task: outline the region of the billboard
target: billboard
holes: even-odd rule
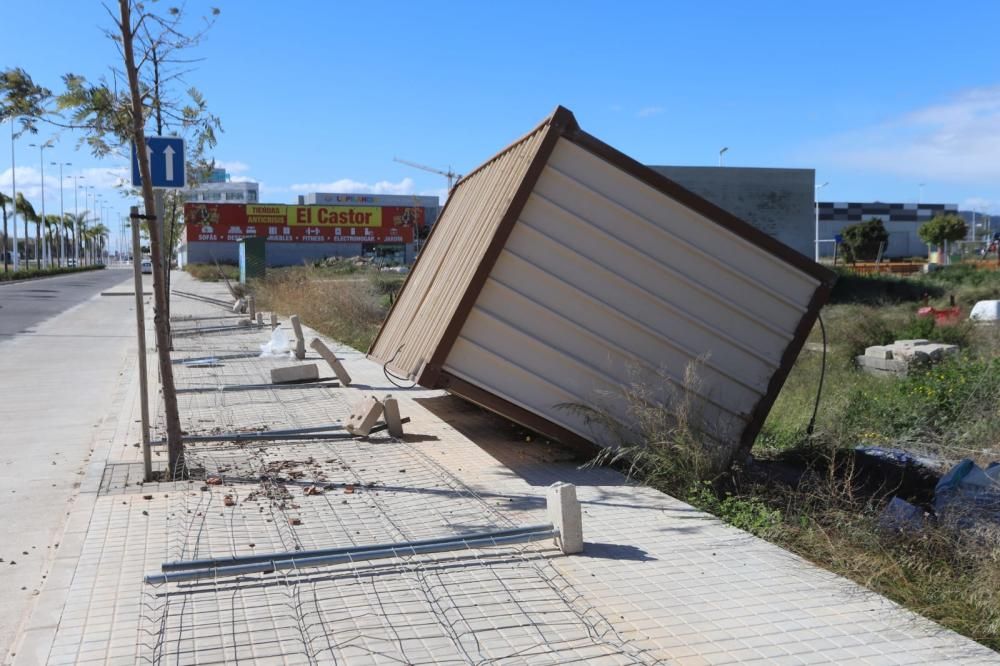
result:
[[[413,243],[416,230],[425,225],[424,208],[389,206],[300,206],[290,205],[186,203],[185,208],[186,239],[190,242],[237,242],[245,238],[264,237],[270,242],[283,242],[354,243],[361,242],[384,243]]]

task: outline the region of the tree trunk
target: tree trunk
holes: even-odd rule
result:
[[[158,230],[163,221],[148,218],[153,271],[155,336],[164,401],[168,455],[168,477],[175,478],[185,475],[183,450],[178,409],[171,362],[168,323],[166,318],[168,294],[165,287],[163,258]],[[151,216],[155,210],[154,196],[145,139],[143,107],[133,49],[133,30],[130,13],[130,0],[119,0],[123,51],[130,92],[133,136],[143,184],[142,191],[146,216]]]

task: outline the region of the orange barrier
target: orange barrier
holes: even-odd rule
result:
[[[837,264],[844,269],[859,275],[882,274],[889,274],[904,275],[917,273],[921,272],[925,262],[882,262],[878,265],[873,262],[858,262],[853,264],[849,263]]]

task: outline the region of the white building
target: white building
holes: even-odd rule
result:
[[[246,204],[259,202],[259,183],[253,182],[205,182],[188,189],[186,193],[186,201],[196,203],[204,202],[209,203],[242,203]]]

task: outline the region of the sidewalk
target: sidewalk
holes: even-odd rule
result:
[[[442,393],[394,387],[364,355],[329,341],[353,377],[352,386],[220,391],[219,386],[267,384],[271,367],[294,364],[294,360],[256,358],[270,328],[239,327],[225,310],[198,297],[174,296],[175,368],[183,429],[188,435],[324,425],[341,421],[362,392],[393,393],[409,423],[402,441],[381,434],[365,439],[189,445],[186,453],[192,481],[138,485],[142,472],[139,448],[136,367],[131,362],[114,395],[52,569],[18,647],[15,664],[239,663],[314,664],[560,663],[615,664],[831,663],[888,664],[997,663],[1000,656],[821,569],[656,491],[629,485],[615,471],[576,468],[559,448],[517,441],[505,422]],[[156,586],[143,585],[142,574],[157,572],[162,561],[412,540],[544,522],[544,487],[557,480],[575,482],[583,507],[585,552],[567,557],[545,542]],[[224,288],[174,274],[175,291],[228,300]],[[310,349],[304,363],[319,363],[322,377],[333,375]],[[222,485],[204,483],[209,476],[221,476]],[[306,494],[307,486],[321,486],[320,494]]]

